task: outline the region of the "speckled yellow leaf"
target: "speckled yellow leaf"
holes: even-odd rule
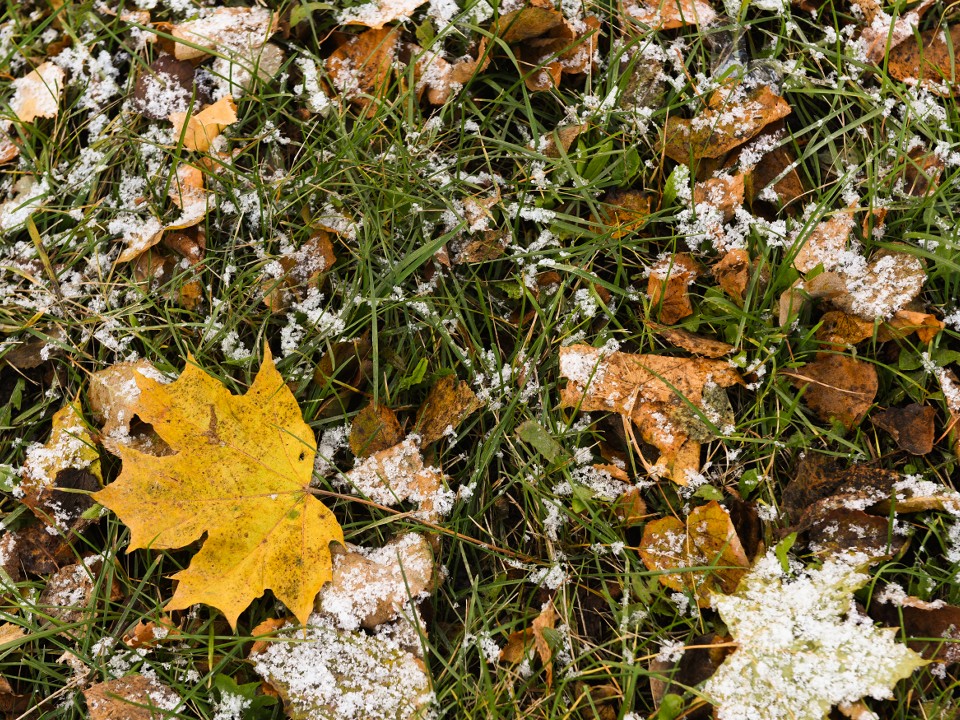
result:
[[[233,395],[218,381],[197,367],[191,357],[179,379],[167,386],[140,375],[134,377],[140,389],[136,412],[174,450],[174,455],[152,456],[121,445],[115,449],[123,461],[121,477],[93,497],[118,515],[131,531],[130,551],[140,548],[166,549],[183,547],[200,539],[206,532],[206,540],[189,567],[173,576],[179,584],[166,610],[183,609],[200,602],[220,609],[234,627],[241,612],[268,588],[304,623],[309,616],[317,592],[331,577],[330,542],[343,542],[342,531],[333,514],[309,492],[316,446],[314,433],[303,420],[298,404],[276,369],[268,348],[260,371],[246,395]]]
[[[174,127],[174,132],[177,137],[183,134],[183,145],[185,149],[206,152],[210,147],[212,143],[222,132],[225,127],[237,121],[236,106],[231,96],[228,95],[194,115],[189,115],[184,112],[174,112],[168,118]]]

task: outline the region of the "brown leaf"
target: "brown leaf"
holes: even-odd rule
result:
[[[506,644],[500,654],[500,662],[519,663],[527,657],[527,648],[532,641],[546,672],[546,683],[548,688],[552,686],[553,674],[552,651],[544,635],[544,629],[554,629],[557,618],[556,612],[551,602],[547,604],[533,621],[530,628],[511,633]]]
[[[689,253],[677,253],[669,259],[662,260],[650,271],[647,292],[651,305],[658,313],[660,321],[669,325],[675,324],[683,318],[694,313],[688,289],[700,274],[700,267]]]
[[[271,638],[275,636],[277,632],[290,622],[291,618],[267,618],[252,629],[249,635],[254,638]],[[273,642],[269,639],[257,639],[251,646],[248,657],[252,657],[264,651]],[[335,552],[340,548],[336,546]]]
[[[749,282],[751,264],[748,252],[743,249],[731,249],[713,266],[713,273],[723,291],[740,306],[743,306],[745,295]]]
[[[278,277],[268,276],[262,282],[264,304],[274,313],[282,312],[295,302],[303,300],[311,287],[318,287],[321,279],[332,268],[336,261],[331,232],[319,228],[302,246],[279,257],[275,266],[272,262],[268,268],[279,267],[283,274]]]
[[[96,574],[102,569],[102,560],[88,557],[86,561],[62,567],[52,575],[41,593],[39,603],[45,607],[45,614],[57,619],[58,623],[71,624],[89,621],[96,610],[96,603],[90,603],[93,597]],[[112,601],[122,597],[122,592],[119,586],[114,583]]]
[[[359,626],[370,629],[398,618],[410,602],[423,598],[432,587],[434,575],[434,560],[430,544],[421,534],[407,533],[392,540],[380,548],[362,548],[351,546],[334,554],[333,579],[321,591],[316,600],[316,609],[336,619],[340,627],[351,630]]]
[[[52,118],[57,116],[65,77],[64,70],[50,61],[41,64],[26,76],[13,80],[12,87],[15,93],[9,102],[10,108],[20,121],[26,123],[38,118]]]
[[[854,219],[852,210],[845,210],[820,223],[807,235],[794,258],[793,264],[796,269],[803,273],[809,272],[821,264],[825,270],[832,270],[839,264],[842,254],[846,249],[849,238],[854,226]],[[796,234],[793,239],[795,244],[800,234]]]
[[[326,63],[327,71],[336,90],[362,108],[368,108],[368,116],[375,112],[372,103],[384,100],[388,88],[399,39],[399,30],[394,27],[368,30],[345,41],[331,54]]]
[[[614,512],[622,523],[629,527],[640,523],[647,517],[647,506],[641,496],[639,488],[635,487],[630,487],[615,501],[614,508]]]
[[[870,418],[874,425],[889,432],[900,449],[915,455],[924,455],[932,451],[935,431],[934,426],[936,410],[932,407],[914,403],[902,408],[890,408],[884,411],[872,413]]]
[[[790,114],[791,108],[783,98],[775,94],[766,84],[749,92],[742,99],[736,89],[731,92],[732,99],[717,103],[717,107],[710,107],[704,110],[694,119],[668,118],[664,130],[663,150],[667,156],[676,161],[684,164],[705,158],[716,159],[756,136],[767,125]]]
[[[650,665],[650,670],[657,675],[665,675],[665,680],[651,674],[650,682],[654,695],[655,704],[659,705],[664,695],[670,692],[682,695],[688,687],[697,686],[714,674],[724,660],[734,649],[729,636],[724,636],[714,633],[694,637],[688,644],[679,660],[675,661],[653,659]],[[691,719],[702,717],[698,714],[690,713],[686,716]]]
[[[124,677],[91,686],[83,691],[90,720],[165,720],[171,716],[171,711],[181,707],[181,699],[172,689],[156,680],[147,678],[139,674],[132,674]]]
[[[912,85],[917,84],[922,85],[931,91],[941,95],[955,93],[955,86],[945,93],[939,89],[942,83],[952,86],[956,85],[957,79],[955,70],[957,63],[956,50],[960,43],[960,23],[945,28],[937,27],[920,33],[919,44],[910,36],[888,52],[888,72],[894,78]],[[949,33],[949,42],[945,36]]]
[[[148,360],[139,360],[132,362],[118,363],[96,372],[90,376],[88,388],[88,403],[94,420],[101,424],[101,434],[109,439],[104,445],[112,452],[111,441],[123,444],[131,440],[130,434],[131,426],[140,396],[140,390],[136,379],[138,375],[162,382],[169,382]]]
[[[205,233],[199,226],[179,231],[174,231],[165,234],[162,240],[163,246],[175,252],[189,261],[194,266],[201,262],[205,257],[206,239]]]
[[[423,445],[429,445],[454,432],[467,417],[482,407],[483,403],[478,398],[468,383],[459,380],[453,375],[446,375],[436,382],[418,411],[416,425],[417,431],[421,436]]]
[[[877,333],[878,341],[883,342],[892,339],[902,339],[915,332],[920,342],[927,343],[933,340],[935,336],[945,328],[945,324],[932,314],[903,309],[897,312],[887,321],[882,324]]]
[[[593,221],[599,225],[593,229],[599,233],[609,232],[611,237],[615,239],[620,239],[642,228],[646,223],[651,211],[652,198],[648,193],[638,190],[615,190],[607,193],[600,204],[600,217],[593,216]]]
[[[746,182],[746,195],[751,204],[757,201],[764,190],[773,183],[773,189],[782,205],[786,206],[803,195],[804,191],[803,183],[795,166],[796,157],[790,148],[781,146],[765,154],[747,175]]]
[[[117,259],[118,263],[128,262],[137,258],[160,242],[165,230],[164,226],[154,218],[150,218],[124,237],[126,246]]]
[[[419,503],[419,514],[428,520],[436,518],[437,509],[435,505],[438,494],[443,487],[444,474],[435,467],[425,465],[414,435],[392,447],[375,453],[346,473],[346,479],[354,488],[375,502],[388,506],[409,500]]]
[[[225,127],[237,121],[236,106],[232,98],[228,95],[197,113],[189,116],[184,112],[171,113],[168,118],[173,125],[174,134],[178,139],[182,133],[183,140],[183,147],[188,150],[206,152]]]
[[[790,376],[795,387],[806,389],[803,398],[805,403],[824,421],[830,422],[835,420],[848,430],[859,424],[872,404],[878,389],[878,378],[876,370],[872,364],[844,355],[831,354],[823,356],[791,373],[784,373]]]
[[[718,15],[711,5],[704,0],[625,0],[623,10],[628,19],[633,20],[649,27],[654,30],[665,30],[678,28],[687,25],[710,25]]]
[[[889,518],[872,515],[860,510],[843,507],[829,509],[825,508],[819,513],[807,513],[805,520],[805,532],[808,546],[811,552],[840,554],[852,552],[862,553],[875,560],[894,557],[906,545],[906,538],[891,534]]]
[[[581,134],[587,130],[589,126],[584,123],[582,124],[566,124],[560,125],[547,137],[545,146],[542,152],[544,156],[552,158],[560,158],[562,149],[563,153],[568,153],[574,142]],[[647,206],[649,213],[649,202]]]
[[[942,601],[924,602],[916,598],[908,596],[892,603],[886,602],[886,593],[881,592],[874,596],[881,598],[879,602],[875,601],[870,605],[869,612],[870,616],[889,626],[901,626],[908,637],[907,643],[909,647],[920,653],[927,659],[945,663],[953,663],[960,662],[960,607],[947,604]]]
[[[375,29],[379,29],[395,20],[409,18],[417,8],[424,4],[428,0],[374,0],[373,2],[369,2],[344,9],[337,14],[337,23],[341,25],[360,25]]]
[[[933,5],[934,0],[923,0],[918,6],[898,17],[889,24],[880,21],[881,15],[881,7],[870,2],[856,2],[864,10],[866,25],[861,34],[861,39],[867,59],[871,62],[879,64],[890,51],[913,36],[920,19],[929,7]]]
[[[737,535],[728,512],[714,500],[708,504],[694,509],[688,515],[686,525],[678,519],[670,516],[648,523],[637,551],[650,571],[671,571],[684,570],[684,572],[667,572],[658,576],[661,583],[677,591],[690,590],[696,594],[701,607],[709,607],[709,594],[716,590],[728,593],[733,592],[750,563]],[[688,570],[688,568],[710,567],[710,570]]]
[[[743,173],[738,173],[696,183],[693,192],[693,199],[696,206],[705,203],[722,212],[723,222],[728,222],[734,217],[736,210],[743,205],[745,192],[744,177]]]
[[[174,26],[170,32],[176,41],[174,52],[177,60],[193,60],[204,58],[209,54],[243,50],[262,46],[278,28],[278,15],[264,8],[255,5],[250,7],[216,7],[209,14],[202,18]],[[192,47],[187,42],[198,47]]]
[[[366,406],[355,416],[351,425],[350,440],[350,448],[356,457],[366,457],[372,454],[389,448],[400,442],[403,438],[403,433],[399,422],[391,409],[383,405],[372,402]]]
[[[695,355],[710,358],[720,358],[733,352],[737,348],[727,343],[697,335],[681,328],[671,328],[650,324],[658,335],[662,336],[670,343]]]
[[[17,582],[25,576],[48,575],[55,572],[64,565],[75,559],[75,554],[66,538],[59,534],[52,535],[46,531],[47,526],[39,523],[34,523],[20,529],[7,532],[0,537],[0,558],[4,571]]]
[[[838,310],[832,310],[825,313],[820,320],[820,326],[815,334],[816,339],[825,347],[831,349],[836,349],[850,345],[855,345],[860,342],[874,336],[875,323]]]
[[[123,636],[123,643],[133,649],[144,647],[154,647],[165,641],[175,640],[181,634],[175,623],[168,616],[164,616],[158,621],[148,621],[140,620],[134,628]]]
[[[20,152],[19,146],[13,142],[10,138],[5,135],[0,135],[0,165],[1,165],[11,162],[19,156]]]
[[[563,14],[556,10],[533,6],[529,6],[508,13],[500,17],[491,28],[491,32],[509,44],[539,37],[556,28],[563,26],[565,23]]]
[[[918,296],[926,280],[926,271],[923,261],[914,254],[890,249],[884,249],[872,254],[863,271],[857,274],[839,273],[845,290],[836,294],[830,294],[830,301],[835,307],[869,320],[886,319]],[[831,273],[823,273],[805,284],[808,292],[813,293],[817,284],[832,282],[827,277]]]
[[[427,52],[415,65],[418,93],[426,89],[428,102],[435,105],[441,105],[447,102],[449,98],[478,73],[486,69],[490,61],[486,51],[488,42],[486,37],[480,39],[474,58],[468,57],[452,64],[443,58],[440,53]],[[413,45],[412,52],[422,52],[421,48]]]
[[[195,86],[195,67],[189,62],[177,60],[173,55],[163,53],[149,67],[139,72],[132,96],[131,106],[135,111],[152,120],[166,119],[169,113],[171,96],[181,98],[185,103],[191,100]]]
[[[696,358],[680,358],[616,352],[604,357],[601,350],[584,345],[571,345],[560,349],[560,370],[568,385],[561,391],[561,406],[580,410],[617,412],[637,425],[644,440],[655,446],[661,453],[659,464],[665,466],[674,482],[683,485],[687,483],[687,471],[699,471],[699,442],[710,437],[709,430],[692,415],[687,402],[703,411],[713,403],[727,398],[721,389],[741,381],[739,375],[726,361]]]

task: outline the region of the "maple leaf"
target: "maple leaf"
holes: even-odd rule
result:
[[[117,444],[110,448],[124,462],[119,479],[93,497],[118,515],[132,532],[128,552],[140,548],[166,549],[182,547],[207,535],[204,545],[187,568],[173,576],[179,584],[166,610],[183,609],[200,602],[220,609],[234,628],[240,613],[268,588],[304,623],[309,616],[316,594],[331,577],[330,542],[344,543],[342,531],[331,511],[310,494],[310,485],[316,447],[314,433],[303,420],[299,406],[276,369],[268,348],[256,379],[245,395],[236,396],[189,360],[178,380],[167,386],[139,374],[133,375],[141,392],[134,411],[174,450],[172,455],[154,456]]]
[[[852,607],[853,592],[870,580],[857,566],[864,555],[829,559],[820,569],[805,571],[792,580],[786,579],[775,553],[771,551],[745,576],[735,595],[712,595],[713,605],[719,612],[738,646],[704,686],[704,692],[716,705],[719,720],[761,717],[770,720],[823,720],[833,705],[854,702],[867,695],[879,699],[891,697],[891,686],[927,663],[920,655],[894,640],[896,628],[879,628]]]

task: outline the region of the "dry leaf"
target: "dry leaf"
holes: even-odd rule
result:
[[[827,271],[832,270],[839,264],[842,254],[846,249],[849,238],[854,226],[853,210],[845,210],[825,221],[819,223],[805,238],[793,261],[794,268],[805,274],[820,265]],[[793,239],[796,244],[799,233]]]
[[[140,396],[140,389],[135,377],[142,376],[164,384],[170,381],[147,360],[139,360],[132,362],[118,363],[94,373],[90,377],[88,388],[88,403],[94,419],[101,424],[101,434],[109,439],[104,443],[107,449],[113,451],[113,443],[128,444],[133,440],[130,436],[130,424],[136,414]],[[153,454],[157,454],[155,447]]]
[[[629,18],[650,27],[654,30],[665,30],[678,28],[687,25],[710,25],[718,15],[711,5],[704,0],[626,0],[623,4],[623,12]]]
[[[51,436],[44,445],[34,445],[28,448],[21,474],[22,501],[44,523],[63,532],[76,528],[83,513],[93,505],[89,496],[83,493],[98,490],[102,481],[99,456],[93,436],[85,425],[77,404],[69,403],[53,415]]]
[[[183,609],[199,602],[219,608],[234,628],[241,612],[268,588],[303,622],[308,619],[316,593],[331,576],[330,542],[343,542],[342,531],[333,515],[310,491],[316,443],[313,432],[304,422],[299,406],[276,369],[267,347],[263,363],[249,392],[242,396],[232,395],[222,384],[198,368],[190,358],[180,378],[167,386],[138,374],[134,376],[140,391],[134,410],[176,453],[158,458],[118,444],[115,448],[123,463],[120,478],[93,497],[111,510],[132,530],[128,551],[146,547],[154,549],[178,548],[207,537],[188,568],[174,575],[178,587],[166,609]]]
[[[159,621],[148,621],[140,620],[134,628],[123,636],[123,643],[133,649],[144,647],[154,647],[165,641],[174,641],[179,639],[180,632],[175,623],[166,615]]]
[[[49,575],[77,558],[75,552],[63,535],[59,533],[52,535],[47,532],[47,526],[38,522],[17,530],[9,530],[0,537],[0,567],[15,581],[22,580],[25,576],[40,575]]]
[[[869,514],[863,511],[846,507],[818,507],[815,511],[806,513],[803,522],[803,529],[808,549],[812,552],[824,556],[828,554],[841,555],[852,552],[862,553],[875,561],[892,558],[906,545],[907,538],[891,533],[889,518]]]
[[[168,117],[172,102],[180,101],[184,105],[189,103],[193,96],[195,84],[195,67],[189,62],[177,60],[172,54],[162,54],[149,66],[138,74],[131,100],[131,106],[133,110],[152,120],[161,120]]]
[[[956,90],[952,87],[945,93],[940,89],[943,83],[954,87],[957,80],[955,69],[957,64],[956,50],[960,43],[960,23],[945,28],[939,27],[921,32],[919,44],[911,37],[900,43],[888,53],[888,72],[894,78],[912,85],[919,84],[937,94],[950,94]],[[949,40],[945,37],[949,32]]]
[[[170,32],[177,42],[174,48],[175,56],[177,60],[193,60],[203,58],[210,54],[244,50],[261,47],[278,28],[278,16],[265,8],[254,5],[250,7],[217,7],[204,17],[175,26]],[[190,47],[188,43],[199,47]]]
[[[446,497],[443,490],[444,474],[436,468],[424,465],[416,436],[411,436],[394,446],[368,457],[346,474],[347,482],[364,495],[375,502],[388,506],[409,500],[419,503],[419,516],[429,520],[436,519],[441,508],[436,507],[439,500],[441,504]]]
[[[646,223],[651,211],[652,197],[647,193],[637,190],[612,190],[605,195],[600,206],[601,216],[592,218],[599,225],[593,229],[598,233],[609,232],[611,238],[620,239],[642,228]]]
[[[916,597],[904,596],[901,588],[888,588],[873,595],[875,599],[869,609],[870,616],[891,627],[902,627],[907,638],[942,638],[942,640],[908,640],[907,645],[928,659],[944,663],[960,663],[960,607],[948,604],[940,600],[925,602]]]
[[[337,25],[360,25],[378,29],[396,20],[404,20],[409,18],[416,9],[427,2],[427,0],[374,0],[374,1],[341,10],[336,17]]]
[[[662,455],[658,462],[676,484],[686,485],[688,472],[698,472],[700,465],[700,442],[712,437],[710,430],[689,408],[688,403],[708,415],[723,419],[723,405],[730,406],[722,389],[741,381],[739,375],[726,361],[696,358],[674,358],[655,355],[639,355],[617,352],[604,356],[602,350],[584,345],[571,345],[560,349],[560,374],[569,381],[561,393],[561,406],[587,412],[596,411],[617,412],[637,425],[644,440],[658,449]]]
[[[763,195],[765,190],[771,187],[780,203],[785,206],[804,195],[804,187],[796,167],[797,159],[792,150],[787,147],[780,146],[765,154],[746,176],[746,195],[752,205]]]
[[[424,445],[428,445],[455,432],[461,423],[470,415],[482,407],[483,403],[479,400],[469,384],[459,380],[452,374],[443,377],[434,385],[418,411],[416,427]]]
[[[864,12],[867,25],[861,33],[861,43],[868,61],[879,64],[887,56],[888,52],[913,36],[920,19],[929,7],[933,5],[934,0],[923,0],[919,5],[890,22],[890,16],[882,12],[880,5],[862,1],[856,3]]]
[[[21,122],[31,122],[36,118],[53,118],[58,114],[65,74],[63,69],[51,62],[47,61],[25,76],[14,80],[12,84],[15,93],[10,102],[10,108]]]
[[[737,248],[728,251],[713,267],[713,273],[723,291],[740,306],[743,306],[746,291],[749,283],[750,269],[751,263],[747,250]]]
[[[669,328],[650,324],[656,333],[672,344],[693,354],[709,358],[719,358],[731,353],[736,349],[733,345],[717,340],[702,337],[681,328]]]
[[[376,111],[371,103],[385,99],[400,36],[397,28],[370,29],[350,38],[334,51],[327,60],[326,65],[327,71],[336,90],[342,95],[363,108],[369,108],[368,115]]]
[[[689,287],[699,275],[699,266],[689,253],[677,253],[669,258],[659,261],[649,274],[647,292],[652,308],[658,312],[659,320],[669,325],[675,324],[683,318],[693,314],[693,308],[689,294]]]
[[[575,140],[590,127],[586,123],[580,124],[565,124],[557,126],[551,134],[546,136],[546,141],[542,151],[543,155],[550,158],[560,158],[562,149],[563,153],[568,153]],[[647,212],[649,213],[649,204]]]
[[[660,582],[669,588],[680,591],[687,590],[694,592],[701,607],[709,607],[709,594],[718,588],[726,592],[734,592],[750,563],[727,511],[714,500],[707,505],[692,509],[685,523],[671,516],[647,523],[638,551],[645,565],[650,571],[684,571],[679,573],[670,572],[658,575]],[[710,570],[685,570],[702,567]]]
[[[791,108],[786,101],[765,85],[750,91],[742,98],[739,89],[734,89],[726,100],[717,102],[715,107],[707,107],[694,119],[668,118],[664,130],[663,150],[667,156],[676,161],[685,164],[705,158],[716,159],[753,138],[769,124],[790,114]]]
[[[817,415],[820,419],[828,422],[837,421],[848,431],[859,424],[872,404],[878,389],[878,377],[874,365],[845,355],[828,354],[785,375],[791,376],[794,386],[805,390],[803,400]]]
[[[411,47],[411,54],[424,53],[417,62],[415,68],[417,79],[416,89],[419,93],[426,90],[428,100],[431,104],[440,105],[446,103],[453,94],[457,92],[478,73],[484,71],[490,63],[486,50],[488,42],[484,36],[480,41],[475,53],[476,59],[468,57],[451,64],[439,53],[424,51],[416,45]]]
[[[728,222],[733,219],[737,209],[743,206],[745,190],[745,177],[742,173],[738,173],[709,179],[695,184],[693,192],[694,205],[698,207],[704,203],[721,212],[723,222]],[[703,211],[698,209],[698,213]]]
[[[94,600],[95,573],[101,572],[102,560],[99,556],[91,556],[78,563],[62,567],[50,577],[40,595],[39,604],[44,606],[46,614],[57,619],[61,623],[67,625],[89,622],[98,605]],[[122,590],[118,584],[111,585],[110,601],[118,601],[123,597]]]
[[[539,37],[544,35],[550,31],[565,25],[564,17],[562,13],[551,8],[547,8],[531,5],[507,13],[499,18],[491,28],[491,32],[508,44],[512,44]]]
[[[22,627],[10,622],[7,622],[0,626],[0,647],[14,642],[27,636],[27,634]]]
[[[893,438],[900,449],[914,455],[924,455],[932,451],[935,432],[934,423],[936,416],[936,410],[932,407],[914,403],[902,408],[892,408],[871,414],[871,422],[878,427],[887,431]]]
[[[186,112],[173,112],[168,118],[173,125],[175,138],[183,137],[183,147],[188,150],[206,152],[225,127],[237,121],[236,108],[232,98],[228,95],[200,112],[188,117]]]
[[[137,258],[156,245],[161,241],[165,230],[164,226],[156,218],[149,218],[125,233],[123,240],[127,244],[117,259],[118,263],[128,262]]]
[[[361,626],[370,629],[396,619],[410,603],[426,598],[433,582],[434,564],[430,543],[420,534],[407,533],[376,549],[351,546],[344,552],[337,552],[334,557],[332,582],[324,586],[316,600],[316,609],[334,618],[341,629],[354,630]]]
[[[182,708],[182,700],[172,689],[153,678],[148,678],[138,674],[132,674],[124,677],[91,686],[83,691],[90,720],[168,720],[175,711]]]
[[[354,418],[352,422],[349,442],[351,450],[356,457],[362,458],[394,446],[403,439],[403,432],[394,412],[389,408],[383,405],[371,402],[362,409]]]
[[[500,661],[516,664],[527,658],[528,653],[527,649],[532,641],[534,648],[544,667],[546,674],[546,684],[548,688],[552,687],[553,673],[552,651],[544,635],[544,629],[554,630],[557,618],[557,614],[552,603],[547,603],[529,628],[511,633],[506,644],[500,653]]]
[[[204,190],[204,180],[202,170],[195,166],[183,163],[178,167],[175,180],[169,187],[168,195],[173,203],[179,208],[184,209],[192,205],[199,203],[206,206],[206,194]]]

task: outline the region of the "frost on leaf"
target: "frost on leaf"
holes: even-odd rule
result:
[[[254,670],[277,690],[284,702],[287,715],[292,720],[409,720],[420,716],[433,697],[422,662],[396,637],[387,632],[372,634],[339,630],[327,617],[315,613],[303,629],[288,625],[275,640],[267,641],[265,650],[251,654]]]
[[[336,20],[339,25],[361,25],[378,29],[389,23],[399,19],[408,19],[415,10],[426,2],[426,0],[375,0],[370,2],[344,9],[337,14]]]
[[[879,699],[891,698],[893,685],[926,663],[921,656],[895,641],[896,628],[877,628],[870,619],[858,613],[853,602],[853,592],[869,581],[869,576],[858,569],[862,556],[828,558],[821,569],[804,571],[794,578],[785,577],[778,559],[771,551],[745,576],[735,595],[712,595],[713,605],[719,612],[738,646],[703,687],[704,693],[715,705],[718,720],[761,718],[768,720],[822,720],[834,705],[853,702],[867,696]]]
[[[175,26],[171,33],[177,42],[174,51],[177,60],[191,60],[203,58],[210,54],[227,54],[231,51],[243,51],[261,47],[278,28],[278,19],[275,13],[261,7],[217,7],[205,17]]]
[[[700,358],[682,358],[615,352],[605,356],[600,349],[584,345],[572,345],[560,349],[560,374],[569,381],[561,393],[561,406],[585,411],[605,411],[619,413],[638,427],[643,439],[661,452],[658,464],[674,482],[684,486],[688,481],[688,472],[695,473],[700,469],[700,443],[712,438],[716,430],[724,431],[731,422],[729,402],[723,389],[741,381],[740,376],[726,361]]]
[[[14,95],[10,102],[11,109],[21,122],[31,122],[36,118],[52,118],[58,114],[60,98],[65,76],[64,70],[51,62],[45,62],[28,74],[13,81]]]
[[[331,578],[330,542],[343,543],[342,531],[332,513],[310,493],[316,443],[313,431],[304,423],[299,406],[276,369],[268,348],[256,380],[245,395],[236,396],[190,361],[178,380],[166,386],[138,373],[133,376],[140,391],[133,409],[139,418],[149,424],[174,453],[158,457],[118,444],[114,449],[123,462],[120,478],[93,497],[118,515],[131,530],[130,551],[140,548],[166,549],[184,547],[206,535],[206,540],[188,568],[174,575],[178,587],[166,610],[182,609],[201,602],[221,609],[232,625],[251,602],[269,589],[302,621],[306,621],[321,586]]]
[[[665,30],[678,28],[687,25],[708,25],[716,19],[717,13],[710,4],[702,0],[627,0],[623,6],[623,10],[628,18],[657,30]]]
[[[159,720],[176,716],[176,711],[182,707],[182,700],[172,689],[152,678],[137,674],[133,674],[125,677],[94,685],[83,691],[90,720]]]
[[[211,144],[222,132],[225,127],[237,121],[236,107],[231,96],[227,96],[197,113],[189,116],[186,112],[175,112],[170,114],[169,119],[173,126],[175,136],[179,138],[182,134],[184,149],[202,152],[209,150]]]

